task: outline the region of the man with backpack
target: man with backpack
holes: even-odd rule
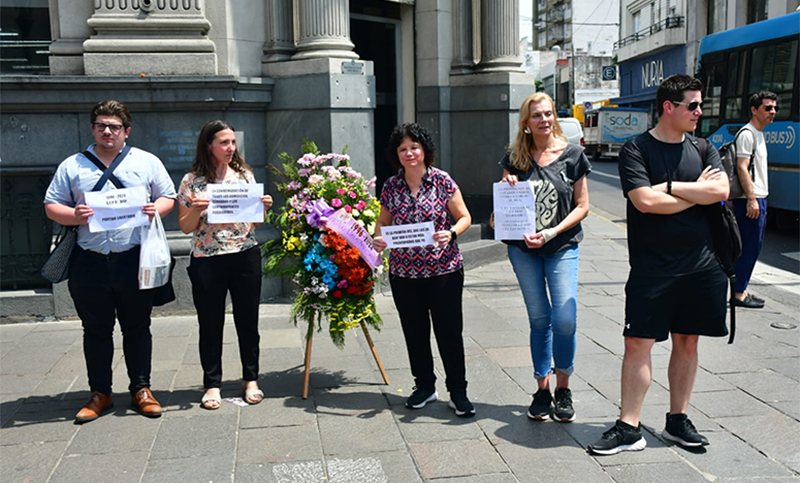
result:
[[[709,206],[729,198],[729,182],[714,146],[707,146],[703,157],[693,137],[687,133],[695,130],[702,112],[702,82],[685,74],[676,74],[664,80],[655,94],[660,121],[655,128],[627,142],[619,157],[620,180],[627,200],[628,239],[630,272],[626,286],[625,323],[624,329],[625,349],[622,368],[620,417],[613,426],[587,448],[593,453],[605,455],[645,449],[646,443],[641,431],[640,415],[645,395],[651,381],[652,371],[651,351],[655,342],[671,338],[672,344],[668,372],[670,400],[663,437],[686,447],[699,447],[709,443],[707,438],[698,432],[686,414],[698,366],[698,343],[700,335],[721,337],[728,333],[725,322],[728,279],[716,257]]]
[[[768,91],[760,91],[750,97],[751,120],[737,134],[735,142],[736,163],[735,167],[741,194],[737,193],[736,183],[732,183],[731,201],[735,210],[742,241],[742,253],[735,266],[736,278],[735,304],[740,307],[751,308],[763,308],[765,304],[764,300],[746,292],[749,282],[763,243],[766,221],[768,182],[767,149],[763,133],[764,128],[773,121],[778,110],[776,94]]]

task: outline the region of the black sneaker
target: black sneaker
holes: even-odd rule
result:
[[[614,426],[605,432],[599,440],[588,446],[588,450],[593,453],[601,455],[611,455],[619,453],[623,451],[638,451],[643,450],[646,446],[646,441],[641,433],[641,425],[634,427],[617,419]]]
[[[467,397],[466,391],[452,391],[450,394],[450,400],[448,406],[453,409],[454,409],[456,416],[463,417],[473,417],[476,413],[475,409]]]
[[[662,436],[666,439],[677,443],[685,447],[696,447],[708,445],[710,441],[704,436],[699,434],[691,421],[686,414],[679,414],[671,415],[667,412],[666,419],[666,424],[665,428],[662,432]]]
[[[553,398],[548,389],[540,389],[533,395],[533,400],[526,415],[531,419],[538,420],[546,420],[550,416]]]
[[[428,403],[437,400],[438,394],[434,387],[427,388],[423,388],[415,386],[412,394],[406,401],[406,407],[413,409],[421,409]]]
[[[551,416],[552,416],[553,420],[561,422],[570,422],[575,420],[575,412],[573,407],[571,390],[568,388],[559,388],[555,390],[554,399],[554,405]]]

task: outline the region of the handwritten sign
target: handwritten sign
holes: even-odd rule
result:
[[[137,227],[150,224],[148,216],[142,212],[142,208],[147,202],[147,193],[143,186],[98,192],[87,192],[85,196],[87,205],[93,209],[94,213],[89,219],[89,230],[93,233],[111,230]]]
[[[345,239],[350,245],[358,250],[361,256],[373,270],[382,263],[380,256],[375,250],[373,244],[373,240],[365,228],[360,225],[353,217],[342,208],[336,211],[327,221],[326,227],[334,231]]]
[[[255,222],[260,223],[264,221],[264,206],[260,199],[263,194],[263,183],[253,184],[207,184],[207,191],[210,203],[208,209],[208,222],[212,224],[244,222]]]
[[[401,248],[421,246],[426,246],[436,244],[432,236],[435,231],[433,223],[431,221],[422,223],[387,226],[381,228],[381,235],[387,243],[388,248]]]
[[[493,183],[493,196],[495,223],[495,240],[523,240],[525,234],[531,235],[536,233],[536,220],[535,195],[533,183],[529,182],[519,182],[513,187],[508,182]]]

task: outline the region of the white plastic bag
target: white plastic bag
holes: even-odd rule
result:
[[[140,263],[138,277],[140,290],[151,289],[165,285],[169,279],[171,256],[164,228],[157,211],[150,224],[140,228],[141,247],[140,254]]]

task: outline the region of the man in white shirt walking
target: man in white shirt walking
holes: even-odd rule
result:
[[[762,246],[765,232],[768,189],[767,149],[763,133],[764,128],[773,121],[778,110],[776,94],[768,91],[760,91],[750,97],[751,119],[738,136],[736,141],[737,173],[744,195],[732,201],[736,214],[742,240],[742,253],[736,264],[736,292],[735,297],[737,306],[749,308],[762,308],[765,304],[764,300],[748,293],[747,288]]]

